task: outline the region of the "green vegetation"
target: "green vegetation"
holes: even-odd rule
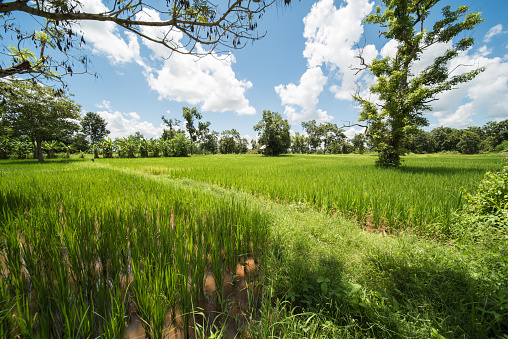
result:
[[[327,156],[309,155],[307,156],[287,156],[275,158],[263,159],[258,156],[208,156],[197,159],[174,159],[169,163],[163,159],[139,159],[135,161],[117,159],[106,162],[111,166],[129,168],[149,174],[165,175],[172,178],[186,178],[209,183],[232,189],[238,189],[273,200],[306,205],[331,213],[338,212],[344,215],[356,217],[359,221],[379,227],[401,230],[411,229],[422,234],[431,235],[448,233],[453,212],[462,206],[461,190],[472,192],[487,170],[496,170],[501,168],[501,156],[490,155],[478,156],[437,155],[427,156],[408,156],[405,165],[399,169],[384,169],[373,166],[375,158],[367,155]]]
[[[387,39],[395,41],[397,45],[395,55],[388,56],[367,61],[360,55],[361,65],[376,77],[376,83],[370,87],[370,93],[377,95],[376,99],[360,97],[359,91],[353,97],[362,108],[358,120],[366,122],[367,133],[374,148],[379,154],[377,164],[384,167],[398,167],[401,163],[400,156],[405,154],[404,142],[422,126],[428,126],[428,120],[423,116],[424,112],[432,110],[431,102],[437,100],[437,95],[473,79],[486,68],[471,69],[461,74],[456,69],[450,66],[450,62],[474,44],[474,40],[471,36],[461,37],[459,41],[452,41],[484,21],[480,13],[468,13],[468,6],[460,6],[454,11],[449,5],[442,8],[442,19],[429,23],[433,7],[439,2],[434,0],[418,1],[396,0],[382,0],[383,10],[378,5],[374,14],[368,15],[364,22],[379,25],[383,31],[379,34]],[[437,57],[421,71],[414,72],[415,63],[421,59],[425,52],[435,46],[443,43],[450,44],[446,51]]]
[[[95,163],[77,158],[49,160],[44,164],[3,160],[0,169],[0,224],[1,228],[0,333],[8,337],[118,337],[135,330],[156,339],[177,331],[186,337],[213,338],[249,337],[254,338],[408,338],[494,338],[508,335],[507,229],[490,219],[506,217],[507,193],[506,167],[502,168],[500,156],[411,156],[400,169],[383,169],[372,166],[374,156],[296,156],[273,158],[234,155],[163,159],[96,159]],[[458,203],[461,189],[467,191],[464,208],[451,213],[448,229],[422,222],[416,232],[435,237],[415,236],[412,228],[393,236],[363,230],[357,222],[347,220],[339,214],[322,213],[329,206],[286,197],[281,192],[292,190],[291,181],[299,182],[301,198],[308,189],[316,197],[327,194],[323,187],[313,188],[313,176],[324,172],[330,178],[340,175],[348,182],[346,166],[373,186],[400,177],[379,200],[392,196],[403,181],[405,193],[420,189],[419,199],[438,206],[447,204],[445,198]],[[490,224],[472,230],[467,220],[484,215]],[[431,191],[449,187],[452,181],[457,190],[434,196]],[[270,175],[279,178],[281,187],[273,190]],[[386,208],[387,204],[372,205],[373,216],[377,208]],[[368,195],[382,195],[383,190],[371,190]],[[368,185],[356,190],[358,197]],[[394,198],[389,202],[403,208]],[[497,171],[484,175],[486,169]]]

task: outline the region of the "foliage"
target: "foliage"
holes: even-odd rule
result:
[[[194,107],[191,109],[187,107],[182,107],[182,113],[183,117],[186,122],[185,127],[189,135],[190,140],[191,144],[191,156],[192,154],[192,145],[197,139],[200,132],[201,128],[207,128],[210,123],[203,124],[199,121],[202,117],[201,113]],[[198,128],[194,124],[195,120],[198,121]]]
[[[71,135],[78,130],[79,126],[75,121],[80,119],[80,106],[77,104],[61,91],[56,91],[51,88],[36,84],[30,81],[19,81],[12,79],[0,82],[0,98],[5,101],[4,110],[4,115],[2,124],[9,126],[14,137],[26,136],[30,139],[32,143],[36,143],[38,158],[40,162],[44,161],[42,154],[42,142],[56,139],[57,136],[63,134]]]
[[[264,110],[262,120],[257,123],[254,127],[255,132],[260,130],[261,134],[258,140],[262,148],[264,146],[263,154],[268,155],[279,155],[287,152],[291,144],[291,140],[289,131],[290,127],[287,120],[283,120],[281,115],[276,112],[272,112],[268,110]]]
[[[110,131],[106,128],[107,124],[104,118],[102,118],[99,114],[92,112],[87,112],[81,121],[81,130],[82,134],[88,137],[88,142],[95,143],[100,141],[110,134]]]
[[[430,103],[435,100],[438,94],[450,90],[456,85],[469,81],[485,69],[481,68],[457,75],[452,75],[454,70],[448,70],[449,62],[474,44],[473,38],[466,37],[457,42],[422,71],[414,75],[411,70],[415,62],[421,58],[425,51],[435,45],[450,42],[461,33],[472,29],[483,20],[479,13],[468,13],[468,6],[461,6],[453,12],[448,5],[442,9],[443,18],[435,22],[430,30],[425,28],[432,9],[439,1],[433,0],[382,0],[385,7],[384,13],[379,5],[374,13],[365,18],[366,23],[378,24],[387,29],[380,34],[387,39],[394,39],[397,43],[396,55],[374,60],[368,64],[360,54],[361,63],[377,78],[377,83],[370,87],[370,92],[379,96],[380,104],[364,99],[358,93],[353,97],[361,106],[359,121],[367,121],[367,133],[375,149],[379,155],[377,163],[384,167],[398,167],[401,163],[400,156],[406,153],[404,145],[408,137],[414,133],[418,127],[428,125],[427,120],[422,113],[431,109]]]
[[[218,47],[233,48],[241,48],[250,40],[256,40],[262,37],[256,32],[257,24],[256,20],[261,18],[265,11],[275,1],[251,1],[247,3],[238,0],[226,3],[220,2],[174,0],[157,6],[141,1],[134,3],[121,0],[114,0],[108,9],[100,12],[87,12],[80,3],[67,0],[37,0],[29,2],[19,1],[3,1],[0,5],[0,16],[5,34],[16,42],[14,46],[2,45],[2,53],[10,55],[12,59],[12,66],[0,70],[0,77],[18,74],[27,74],[34,78],[41,77],[50,80],[61,80],[61,76],[88,72],[88,58],[81,54],[86,37],[81,36],[77,23],[84,20],[111,23],[174,52],[186,54],[202,55],[210,53]],[[23,26],[18,23],[19,16],[26,13],[36,19],[28,25]],[[155,33],[147,34],[146,28],[156,27]],[[175,39],[175,34],[183,34],[183,39]],[[148,6],[150,13],[145,12]],[[156,20],[159,16],[163,21]],[[291,1],[285,0],[286,5]]]

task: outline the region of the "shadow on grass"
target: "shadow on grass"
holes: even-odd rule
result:
[[[455,167],[435,166],[430,167],[414,166],[408,166],[404,165],[396,169],[391,169],[405,173],[418,174],[424,174],[441,175],[445,176],[454,174],[467,172],[468,173],[475,173],[481,175],[486,172],[486,168],[476,168],[460,167],[453,168]]]
[[[44,159],[44,162],[40,162],[36,159],[14,159],[0,160],[0,164],[2,165],[17,164],[42,164],[40,165],[49,164],[64,164],[80,162],[87,161],[91,161],[90,159],[62,158],[57,158],[55,159]]]
[[[490,298],[485,285],[471,274],[465,264],[460,263],[452,258],[432,257],[416,253],[407,254],[396,256],[386,253],[378,253],[370,259],[382,278],[380,282],[387,294],[389,300],[406,319],[425,319],[426,324],[417,325],[405,320],[403,325],[410,334],[417,335],[422,328],[426,328],[430,332],[435,330],[446,337],[485,338],[498,336],[503,327],[500,319],[496,319],[496,309],[487,309],[486,301]]]

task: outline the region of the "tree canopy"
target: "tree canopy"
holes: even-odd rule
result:
[[[430,105],[439,93],[450,90],[459,84],[469,81],[485,69],[481,68],[475,69],[457,75],[454,69],[450,69],[450,61],[473,45],[474,41],[472,37],[465,37],[456,42],[452,40],[461,33],[472,29],[483,20],[479,13],[468,13],[468,6],[461,6],[453,11],[446,5],[442,10],[442,19],[433,23],[429,29],[427,20],[433,7],[441,0],[382,0],[384,12],[379,5],[374,13],[365,18],[366,23],[378,24],[386,30],[380,34],[387,39],[393,39],[398,43],[395,55],[373,60],[369,63],[360,56],[362,65],[376,77],[377,83],[370,87],[370,92],[378,96],[379,101],[373,101],[362,98],[358,93],[353,97],[361,105],[360,121],[367,121],[367,134],[379,155],[378,164],[384,166],[400,166],[400,156],[405,153],[404,144],[408,137],[417,131],[419,126],[426,126],[428,122],[423,113],[432,109]],[[435,44],[453,43],[444,54],[434,59],[432,63],[417,74],[411,71],[416,62],[421,59],[423,53]]]
[[[37,0],[29,1],[12,0],[0,2],[0,18],[3,22],[4,35],[12,35],[17,42],[16,46],[2,45],[2,53],[9,55],[11,59],[11,65],[0,65],[0,77],[17,74],[28,74],[34,77],[43,77],[47,79],[61,79],[62,75],[88,71],[88,63],[86,55],[81,55],[79,51],[87,38],[81,35],[75,23],[86,20],[114,23],[120,27],[145,39],[163,46],[176,53],[191,54],[209,53],[219,47],[223,47],[227,49],[244,47],[248,41],[259,39],[264,35],[257,32],[257,20],[261,18],[267,7],[273,4],[277,0],[257,1],[219,1],[215,2],[200,0],[170,0],[159,3],[140,1],[114,0],[108,3],[109,7],[101,12],[90,11],[80,1],[60,0]],[[25,12],[35,18],[39,26],[34,29],[20,26],[16,19]],[[159,33],[148,33],[147,27],[159,27]],[[174,33],[183,35],[183,40],[174,39]],[[291,0],[285,0],[286,5]]]
[[[287,120],[283,120],[281,115],[276,112],[272,112],[268,110],[264,110],[262,120],[257,123],[254,127],[255,132],[260,130],[261,134],[258,140],[259,144],[265,147],[263,153],[266,155],[279,155],[287,152],[291,144],[291,139],[289,131],[290,127]]]
[[[80,111],[81,107],[73,101],[62,91],[56,91],[51,88],[36,84],[31,81],[17,81],[12,79],[7,81],[0,81],[0,100],[3,102],[2,113],[0,124],[8,126],[13,136],[27,136],[32,143],[36,145],[35,150],[40,163],[44,161],[42,153],[42,141],[49,141],[58,138],[58,134],[73,134],[80,129],[77,120],[81,119]]]
[[[107,124],[105,120],[99,114],[92,112],[87,112],[81,121],[81,130],[84,135],[88,137],[91,143],[96,143],[100,141],[110,134],[110,131],[106,128]]]

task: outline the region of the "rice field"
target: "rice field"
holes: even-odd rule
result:
[[[98,167],[88,163],[57,163],[42,165],[3,165],[0,169],[1,242],[0,257],[2,268],[0,283],[0,332],[8,337],[75,338],[113,338],[139,335],[160,338],[169,334],[184,338],[194,337],[199,332],[213,333],[226,323],[217,315],[237,312],[255,302],[260,292],[257,270],[268,235],[266,217],[245,203],[171,185],[139,175],[129,174]]]
[[[453,212],[462,206],[462,193],[474,190],[486,171],[501,169],[503,156],[497,155],[470,156],[446,155],[411,156],[405,157],[405,164],[400,169],[387,169],[374,167],[375,156],[357,155],[325,156],[321,155],[300,155],[271,158],[264,158],[257,156],[227,156],[222,155],[189,158],[165,159],[127,159],[101,160],[107,166],[127,168],[145,173],[165,176],[176,179],[186,178],[262,196],[271,200],[312,206],[319,210],[355,218],[368,226],[394,230],[404,230],[408,229],[428,235],[447,232]]]
[[[139,159],[53,160],[41,165],[28,161],[5,161],[0,163],[0,332],[4,337],[77,338],[166,338],[234,338],[248,323],[247,319],[256,319],[264,307],[271,322],[271,300],[264,297],[266,282],[263,270],[270,269],[264,259],[274,244],[275,217],[246,196],[257,195],[257,200],[325,212],[329,215],[342,214],[368,224],[400,230],[411,228],[423,234],[445,232],[453,211],[461,206],[461,191],[473,191],[486,171],[501,168],[501,156],[409,156],[403,168],[386,170],[374,167],[374,156],[288,156],[273,158],[245,156],[196,156],[191,158]],[[321,288],[332,280],[320,276],[317,280]]]

